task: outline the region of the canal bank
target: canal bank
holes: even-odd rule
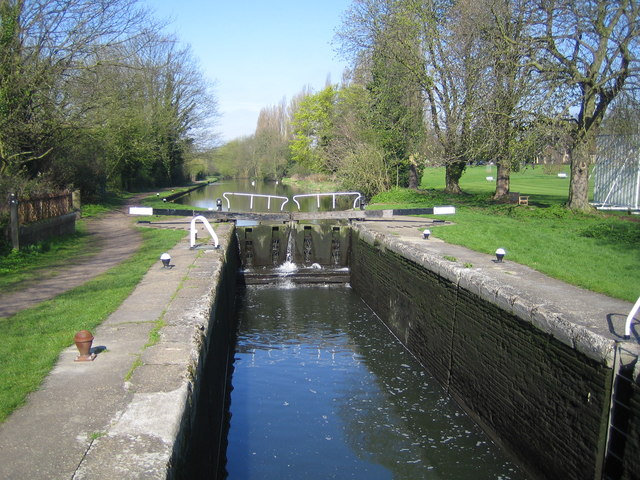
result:
[[[218,380],[226,374],[207,367],[217,361],[218,342],[224,334],[222,327],[235,293],[227,288],[235,286],[235,255],[226,256],[235,241],[232,224],[219,224],[216,229],[222,248],[205,247],[196,251],[189,248],[188,236],[170,251],[170,267],[164,269],[160,261],[149,270],[132,294],[93,334],[96,359],[91,362],[75,362],[78,351],[73,347],[66,349],[39,390],[29,395],[25,405],[13,413],[0,427],[0,479],[115,479],[166,478],[175,463],[187,472],[200,465],[192,462],[187,469],[179,459],[197,458],[198,441],[190,441],[201,437],[203,421],[195,422],[197,411],[200,420],[206,417],[201,399],[214,404],[219,397]],[[160,320],[163,324],[157,342],[151,342],[150,335]],[[189,227],[188,220],[162,226],[173,228]],[[214,426],[222,420],[216,415],[207,426]],[[228,281],[223,278],[230,270],[233,278]],[[195,381],[206,377],[209,385]]]
[[[419,236],[420,219],[356,222],[352,243],[351,270],[353,287],[424,364],[434,364],[432,373],[485,429],[495,429],[493,437],[525,465],[530,454],[546,465],[533,465],[533,476],[552,478],[597,478],[603,462],[613,369],[624,360],[616,356],[615,342],[624,332],[624,319],[632,305],[561,284],[508,261],[498,266],[492,257]],[[41,389],[0,428],[0,476],[6,478],[197,478],[197,472],[214,468],[219,459],[205,453],[204,443],[224,444],[224,438],[204,435],[223,424],[216,405],[225,395],[220,366],[228,356],[223,347],[232,291],[237,270],[237,248],[231,223],[215,226],[222,248],[190,250],[185,242],[171,251],[173,269],[153,268],[119,311],[94,333],[96,345],[108,347],[92,364],[74,363],[75,349],[67,349]],[[631,435],[624,446],[621,478],[635,478],[629,462],[638,451],[637,415],[628,416],[625,428]],[[574,467],[581,454],[583,462],[571,473],[561,468],[543,474],[539,468],[566,458]],[[157,344],[145,348],[153,322],[162,317],[166,323]],[[633,383],[627,404],[638,405],[638,390]],[[550,439],[535,431],[539,421]],[[561,434],[566,441],[560,450],[555,449]],[[632,350],[638,346],[636,340],[624,344]],[[572,436],[566,432],[570,427],[580,431]],[[565,382],[570,382],[566,392],[561,391]],[[558,433],[551,426],[558,421]],[[133,365],[139,366],[127,377]]]
[[[469,414],[535,478],[597,479],[608,473],[609,478],[638,478],[633,462],[638,452],[638,401],[640,393],[636,381],[637,338],[623,342],[625,318],[633,305],[557,281],[524,266],[448,244],[433,238],[423,240],[412,221],[356,223],[352,236],[351,281],[354,289]]]

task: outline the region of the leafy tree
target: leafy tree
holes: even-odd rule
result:
[[[24,27],[21,19],[25,13],[24,1],[1,0],[0,5],[0,175],[17,175],[31,163],[47,155],[51,150],[52,124],[52,104],[47,95],[47,88],[51,83],[51,75],[48,71],[40,69],[30,54],[29,49],[23,45]]]
[[[0,176],[25,177],[50,176],[59,187],[71,184],[82,188],[85,194],[100,192],[107,184],[129,189],[143,185],[167,185],[182,181],[185,157],[196,144],[194,135],[207,127],[207,120],[216,114],[216,104],[188,49],[179,48],[176,39],[159,34],[162,27],[137,6],[137,0],[112,0],[108,2],[96,2],[92,0],[0,0],[0,159]]]
[[[564,98],[556,112],[557,116],[564,119],[570,140],[568,148],[571,159],[571,174],[568,207],[579,210],[589,210],[588,193],[589,169],[594,150],[595,136],[610,106],[621,93],[637,82],[639,69],[640,13],[638,2],[633,0],[535,0],[533,13],[537,28],[533,37],[541,53],[536,60],[535,66],[547,81],[547,85]]]
[[[459,180],[472,154],[475,115],[479,109],[478,100],[483,97],[482,65],[478,60],[482,46],[477,37],[469,34],[458,21],[461,17],[456,9],[456,3],[443,0],[418,1],[414,0],[356,0],[339,35],[345,52],[353,55],[358,62],[368,54],[374,57],[386,56],[388,79],[395,84],[396,96],[404,90],[407,95],[403,103],[407,108],[418,98],[425,98],[426,117],[430,124],[438,144],[437,152],[446,166],[446,190],[451,193],[460,193]],[[405,110],[404,118],[410,122],[396,132],[413,131],[418,124],[417,105]],[[378,83],[379,87],[386,89],[390,105],[394,102],[389,82],[385,85]],[[393,129],[395,113],[388,118],[388,128]],[[420,140],[424,142],[428,135],[425,126]],[[419,96],[415,93],[417,88],[423,93]]]
[[[402,186],[418,189],[424,163],[418,164],[415,158],[423,158],[425,128],[424,119],[424,103],[420,86],[415,76],[408,74],[407,67],[419,57],[419,43],[414,22],[402,11],[393,11],[385,22],[385,26],[377,35],[372,54],[370,70],[371,80],[366,84],[371,93],[372,127],[376,132],[376,140],[388,158],[387,164],[396,169],[397,182]]]
[[[334,110],[339,98],[336,88],[332,86],[327,86],[320,92],[307,96],[301,101],[298,109],[295,113],[293,120],[293,139],[291,143],[291,156],[294,161],[316,172],[323,173],[331,173],[335,172],[335,166],[331,164],[328,149],[334,134]]]
[[[535,156],[538,138],[540,133],[538,129],[531,127],[539,125],[537,111],[543,102],[544,96],[538,86],[540,82],[529,61],[533,53],[530,42],[524,41],[530,33],[532,26],[526,0],[482,0],[473,3],[473,7],[467,13],[467,22],[473,22],[479,30],[479,39],[485,43],[486,81],[488,85],[487,94],[482,105],[483,124],[482,130],[488,157],[497,164],[496,188],[494,198],[501,199],[509,193],[511,170]]]
[[[115,0],[106,3],[87,0],[32,1],[28,0],[0,0],[0,17],[3,47],[0,60],[0,170],[5,173],[14,173],[27,166],[32,175],[47,169],[60,139],[64,136],[70,120],[77,111],[74,107],[67,88],[79,72],[95,63],[97,51],[105,46],[120,44],[137,35],[147,26],[148,17],[136,7],[136,0]]]
[[[436,137],[440,145],[446,167],[445,176],[445,190],[449,193],[461,193],[459,181],[468,163],[482,151],[482,147],[478,148],[478,127],[481,123],[483,102],[487,98],[488,84],[486,77],[486,43],[481,41],[480,33],[468,12],[468,4],[451,3],[436,0],[432,2],[425,2],[419,11],[424,47],[424,62],[426,73],[423,85],[428,101],[429,117]]]
[[[354,83],[340,88],[340,100],[336,105],[335,112],[334,133],[328,153],[331,163],[335,169],[335,174],[343,189],[358,191],[369,197],[387,189],[391,186],[389,156],[382,146],[374,118],[376,114],[372,107],[373,103],[371,91],[361,84]]]

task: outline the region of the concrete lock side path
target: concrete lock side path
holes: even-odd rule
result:
[[[215,227],[223,246],[219,249],[191,250],[186,238],[170,251],[172,268],[164,269],[159,260],[147,273],[130,297],[94,332],[93,350],[99,352],[94,362],[75,362],[78,352],[74,345],[63,351],[56,365],[39,390],[29,395],[26,405],[14,412],[0,427],[0,479],[87,479],[166,478],[166,468],[186,397],[188,380],[188,365],[195,356],[193,332],[201,331],[210,306],[199,303],[211,289],[212,277],[219,271],[231,226]],[[161,342],[148,348],[149,334],[160,318],[168,325],[162,329]],[[125,380],[137,364],[129,380]]]
[[[181,412],[187,395],[189,366],[197,354],[192,332],[201,332],[206,325],[213,286],[216,282],[232,230],[232,224],[218,224],[213,226],[221,241],[221,249],[190,250],[186,239],[170,251],[173,269],[163,269],[159,262],[152,267],[129,298],[94,333],[94,348],[107,347],[94,362],[78,363],[73,361],[78,352],[72,346],[62,353],[56,366],[39,390],[30,395],[25,406],[15,412],[0,427],[0,479],[59,479],[166,478],[166,468]],[[550,305],[610,339],[620,340],[631,304],[566,285],[508,260],[501,264],[493,262],[494,257],[447,244],[437,239],[437,228],[431,228],[435,237],[423,241],[420,232],[428,223],[427,219],[402,217],[388,220],[359,222],[355,226],[409,252],[440,257],[455,257],[461,268],[464,263],[473,264],[471,269],[521,291],[523,296]],[[145,349],[154,322],[162,317],[168,325],[161,330],[161,339],[158,344]],[[126,375],[138,360],[140,364],[129,381],[125,381]],[[639,336],[635,335],[624,346],[637,347]]]

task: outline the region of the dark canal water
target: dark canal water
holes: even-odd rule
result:
[[[228,478],[233,480],[268,479],[324,480],[329,479],[456,479],[521,479],[526,478],[487,437],[476,424],[459,409],[429,374],[425,372],[357,295],[349,287],[246,287],[239,311],[239,328],[232,383],[227,458]]]

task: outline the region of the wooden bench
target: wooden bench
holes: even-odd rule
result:
[[[529,202],[529,195],[522,195],[518,192],[509,192],[508,197],[509,204],[510,203],[528,206]]]

